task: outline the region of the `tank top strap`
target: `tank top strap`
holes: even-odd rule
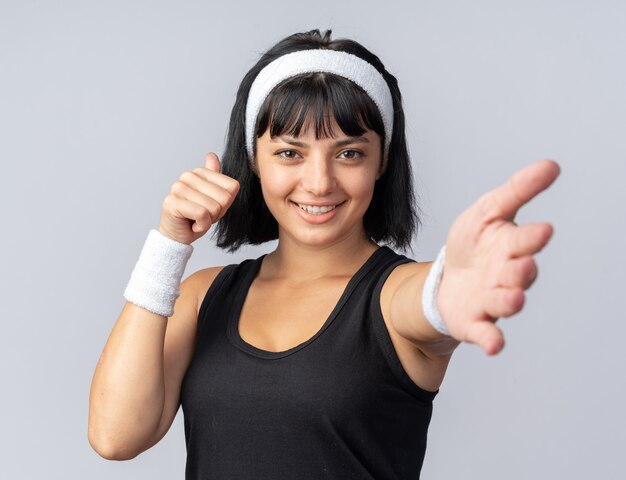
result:
[[[383,316],[380,301],[382,289],[386,281],[395,268],[403,264],[414,262],[415,261],[405,256],[392,252],[392,256],[388,256],[388,261],[384,263],[373,287],[371,297],[370,312],[373,330],[379,345],[388,364],[395,377],[403,388],[409,393],[420,400],[428,403],[432,402],[439,392],[439,388],[435,391],[429,391],[420,387],[411,379],[401,363],[392,341]]]
[[[209,335],[218,330],[224,331],[228,324],[228,318],[234,304],[241,296],[245,297],[247,290],[243,291],[242,286],[250,283],[258,271],[265,254],[255,259],[248,259],[238,264],[229,264],[222,268],[208,289],[202,301],[198,316],[198,338],[204,335]]]

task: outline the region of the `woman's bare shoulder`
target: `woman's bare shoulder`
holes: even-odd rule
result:
[[[225,266],[215,266],[213,267],[208,267],[197,271],[188,276],[184,281],[196,294],[197,304],[197,312],[199,312],[200,307],[205,296],[208,290],[217,276]]]

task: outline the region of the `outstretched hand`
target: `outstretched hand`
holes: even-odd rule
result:
[[[499,317],[508,317],[522,310],[525,299],[524,291],[530,287],[537,277],[537,268],[533,256],[547,244],[554,232],[550,223],[535,223],[518,226],[514,221],[517,211],[534,197],[553,183],[560,173],[560,166],[552,160],[542,160],[527,166],[510,177],[506,183],[482,196],[453,222],[448,235],[443,274],[437,300],[439,312],[450,333],[456,340],[477,344],[489,355],[497,354],[504,347],[504,338],[501,330],[494,324]]]

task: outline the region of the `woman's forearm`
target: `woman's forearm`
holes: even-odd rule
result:
[[[149,311],[130,302],[126,302],[107,341],[95,370],[91,386],[89,406],[89,440],[94,449],[105,458],[122,460],[132,458],[151,446],[151,439],[157,430],[163,411],[165,392],[164,383],[163,350],[167,318]]]

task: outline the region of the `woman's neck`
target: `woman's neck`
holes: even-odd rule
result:
[[[279,242],[276,250],[266,256],[264,260],[261,275],[272,277],[288,278],[297,282],[317,279],[329,276],[352,276],[374,252],[380,247],[368,238],[364,231],[339,240],[335,243],[322,246],[316,246],[308,245],[297,242],[285,235],[279,235]]]

